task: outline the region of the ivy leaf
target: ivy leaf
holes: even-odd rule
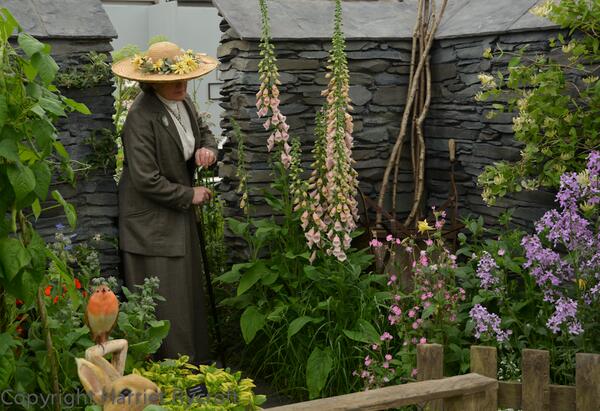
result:
[[[262,329],[265,323],[265,316],[259,312],[256,306],[249,306],[244,312],[241,316],[240,321],[240,325],[243,337],[246,343],[249,344],[255,337],[257,332]]]
[[[312,399],[317,398],[324,387],[328,377],[332,369],[333,362],[330,349],[321,350],[319,347],[315,347],[307,361],[306,374],[306,380],[309,391],[309,398]]]
[[[23,50],[26,54],[30,58],[36,54],[44,50],[45,47],[44,44],[39,41],[32,36],[26,33],[19,33],[17,41],[19,45]]]
[[[14,190],[17,201],[21,200],[34,190],[36,185],[36,181],[35,176],[32,170],[19,162],[6,168],[9,180]]]
[[[0,262],[4,270],[5,277],[10,281],[25,267],[31,262],[31,256],[19,240],[12,238],[2,238],[0,241]]]

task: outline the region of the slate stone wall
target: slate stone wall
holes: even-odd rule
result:
[[[548,30],[526,33],[452,39],[436,41],[432,54],[433,88],[431,108],[425,127],[427,150],[426,179],[428,205],[439,205],[448,199],[449,179],[448,138],[457,140],[457,160],[455,174],[459,193],[461,213],[483,215],[491,223],[506,207],[516,207],[515,218],[519,224],[528,225],[552,204],[552,195],[545,193],[527,193],[500,200],[496,207],[485,207],[475,181],[485,165],[503,159],[510,160],[518,158],[519,148],[512,136],[512,116],[506,113],[491,120],[485,117],[490,104],[475,102],[474,97],[479,89],[478,73],[490,70],[505,70],[509,57],[494,65],[482,57],[484,49],[498,44],[508,52],[529,43],[528,54],[547,50]],[[398,132],[406,97],[410,59],[410,41],[347,41],[347,51],[351,76],[351,96],[354,104],[355,138],[354,156],[362,193],[376,199],[389,153]],[[224,115],[222,126],[231,137],[231,118],[235,118],[246,136],[246,159],[250,173],[250,185],[254,192],[252,198],[255,214],[260,216],[269,215],[269,209],[262,201],[259,193],[270,181],[265,144],[268,136],[256,114],[255,97],[259,84],[257,65],[260,58],[256,41],[240,40],[224,19],[221,25],[223,35],[218,54],[221,72]],[[313,140],[314,118],[323,101],[320,93],[326,85],[325,73],[329,41],[277,41],[276,49],[281,77],[281,110],[288,118],[291,134],[301,139],[306,167],[310,161],[310,150]],[[231,139],[225,144],[220,176],[224,179],[221,188],[227,215],[239,215],[236,172],[237,142]],[[398,181],[398,203],[402,212],[410,210],[413,188],[407,149],[405,148],[403,166]]]
[[[118,274],[119,257],[115,246],[118,235],[117,226],[118,209],[116,184],[113,178],[114,166],[106,172],[101,169],[95,169],[86,174],[77,173],[77,179],[75,187],[62,183],[53,182],[51,190],[58,189],[65,198],[74,205],[78,214],[78,220],[74,242],[87,242],[99,251],[103,275]],[[60,90],[64,95],[87,105],[92,114],[88,115],[73,113],[58,123],[59,138],[73,159],[83,163],[88,162],[90,156],[96,155],[86,141],[93,133],[97,133],[102,129],[112,130],[113,99],[113,85],[108,81],[91,88],[79,89],[66,89]],[[85,57],[88,52],[109,53],[112,49],[109,39],[41,39],[52,46],[52,54],[61,68],[65,69],[88,63]],[[36,225],[47,241],[53,241],[56,223],[65,225],[65,233],[71,234],[62,209],[54,209],[43,213]],[[92,240],[97,233],[103,238],[100,242]],[[112,157],[116,154],[116,145]],[[74,169],[79,166],[75,162]]]

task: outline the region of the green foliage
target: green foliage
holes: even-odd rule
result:
[[[466,333],[465,338],[469,338],[473,328],[473,321],[467,317],[468,311],[476,304],[481,304],[491,312],[497,313],[502,320],[502,326],[511,329],[512,333],[506,342],[499,343],[491,335],[482,335],[480,341],[487,345],[497,346],[499,350],[499,378],[505,380],[515,380],[521,377],[521,353],[524,348],[535,348],[550,351],[550,370],[552,383],[574,386],[575,380],[575,353],[580,352],[596,352],[598,347],[594,342],[586,344],[582,336],[574,336],[555,334],[549,329],[547,322],[556,307],[547,302],[543,291],[537,284],[526,265],[525,253],[521,244],[526,233],[510,225],[510,212],[502,216],[503,227],[490,229],[484,228],[482,218],[465,220],[468,232],[460,235],[461,247],[457,253],[468,258],[467,263],[459,267],[456,274],[467,293],[467,302],[462,308],[466,321],[463,327]],[[492,257],[496,265],[492,273],[499,281],[495,289],[485,289],[481,287],[480,280],[477,276],[478,264],[484,254]],[[592,319],[590,329],[591,333],[596,324]]]
[[[86,172],[93,170],[102,170],[105,174],[110,170],[115,170],[116,164],[116,159],[117,145],[115,141],[115,137],[112,131],[104,128],[93,130],[89,137],[85,138],[85,143],[90,147],[91,151],[85,160],[88,165]]]
[[[563,0],[557,4],[545,6],[543,14],[569,31],[568,36],[559,35],[557,39],[550,39],[550,45],[557,50],[548,56],[525,57],[526,47],[513,54],[499,49],[495,51],[488,50],[486,54],[490,57],[495,56],[503,62],[509,56],[508,75],[501,72],[480,75],[483,90],[475,99],[496,101],[492,105],[497,112],[518,111],[512,122],[516,140],[524,144],[521,154],[521,159],[516,162],[500,162],[486,168],[477,181],[483,189],[483,198],[489,204],[510,192],[537,189],[541,187],[557,188],[561,174],[567,171],[579,171],[585,167],[585,160],[590,151],[600,147],[600,85],[598,74],[600,55],[598,33],[600,29],[600,3],[586,0]]]
[[[117,326],[113,334],[113,338],[123,338],[128,340],[129,344],[126,368],[126,372],[130,372],[133,368],[140,367],[149,360],[151,355],[157,351],[170,329],[170,324],[168,320],[156,320],[155,310],[158,301],[165,301],[163,297],[158,294],[159,284],[158,277],[145,278],[143,285],[136,285],[134,290],[130,290],[125,287],[121,289],[127,301],[121,302],[117,322]],[[117,289],[117,283],[114,278],[110,278],[109,285],[112,290]],[[98,278],[98,283],[106,280]]]
[[[93,87],[102,84],[108,83],[111,78],[111,71],[110,66],[107,61],[108,57],[105,53],[88,52],[85,57],[88,63],[78,66],[70,68],[67,72],[62,72],[57,74],[56,83],[59,87],[80,89]]]
[[[202,365],[198,367],[188,363],[189,357],[182,356],[178,359],[168,359],[158,363],[148,363],[141,369],[137,369],[133,372],[143,376],[158,384],[161,391],[162,401],[161,400],[162,409],[177,411],[191,410],[195,411],[224,410],[245,411],[260,410],[259,406],[264,403],[267,398],[263,395],[255,395],[252,390],[255,386],[250,378],[242,378],[242,372],[231,373],[229,369],[220,369],[214,366]],[[188,397],[186,390],[200,385],[205,385],[207,393],[203,396]]]
[[[357,385],[349,371],[358,365],[352,353],[353,341],[347,334],[350,330],[360,329],[361,322],[368,322],[376,311],[375,294],[384,277],[368,274],[366,270],[373,259],[364,251],[351,250],[345,264],[321,252],[311,266],[309,260],[310,254],[300,224],[298,213],[293,211],[287,176],[281,163],[277,162],[273,166],[277,177],[270,190],[264,194],[275,215],[283,215],[282,219],[269,218],[263,219],[248,218],[244,221],[228,219],[227,223],[233,233],[244,238],[249,247],[251,257],[248,262],[236,264],[227,272],[216,279],[218,283],[236,285],[235,296],[226,299],[221,303],[241,311],[240,325],[243,337],[247,344],[245,364],[252,370],[266,376],[280,389],[288,394],[299,398],[323,396],[351,392]]]

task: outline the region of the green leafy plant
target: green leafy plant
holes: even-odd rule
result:
[[[50,377],[46,385],[55,395],[59,395],[59,365],[53,345],[50,320],[47,312],[42,289],[48,256],[54,257],[46,248],[43,240],[32,226],[30,218],[38,218],[43,211],[42,204],[47,200],[54,166],[60,169],[70,182],[74,177],[69,162],[69,155],[62,144],[57,140],[56,120],[74,110],[86,114],[90,113],[86,106],[61,95],[53,83],[59,68],[50,55],[50,47],[21,31],[19,24],[6,8],[0,8],[0,216],[0,308],[3,314],[0,331],[5,349],[0,356],[2,367],[0,388],[7,385],[18,370],[14,349],[19,345],[14,336],[16,329],[14,311],[10,306],[18,299],[29,307],[34,304],[40,323],[40,330],[47,353],[44,359],[49,365]],[[69,222],[73,227],[76,222],[76,214],[73,206],[67,203],[57,190],[51,194],[59,207],[63,207]],[[16,32],[17,46],[13,46],[8,39]],[[75,294],[72,281],[67,287]]]
[[[89,52],[84,56],[88,63],[70,68],[69,71],[57,73],[56,83],[59,87],[70,88],[88,88],[109,82],[111,78],[111,71],[110,66],[107,62],[108,58],[107,54],[93,52]]]
[[[176,411],[193,410],[224,410],[245,411],[258,410],[267,398],[263,395],[257,395],[253,393],[254,384],[251,379],[243,378],[240,371],[233,373],[228,369],[221,369],[214,366],[202,365],[198,367],[188,363],[189,357],[182,356],[178,359],[168,359],[158,363],[152,362],[145,364],[143,368],[135,369],[134,373],[144,376],[157,384],[161,391],[162,400],[161,405],[163,409]],[[201,385],[206,386],[206,392],[201,396],[188,396],[187,390]]]
[[[521,159],[515,162],[500,162],[486,168],[477,180],[483,189],[483,198],[489,204],[508,193],[541,188],[558,188],[560,177],[565,171],[579,171],[585,167],[585,160],[590,151],[600,147],[600,85],[599,77],[600,61],[600,41],[597,36],[600,29],[600,4],[594,1],[582,0],[563,0],[559,2],[547,2],[537,9],[539,14],[559,24],[568,31],[568,36],[559,34],[557,39],[550,39],[550,46],[558,49],[555,57],[542,55],[531,58],[525,56],[526,47],[514,53],[499,49],[486,51],[486,56],[504,61],[508,56],[508,74],[501,72],[480,75],[482,90],[475,98],[480,101],[491,100],[493,109],[500,111],[518,111],[513,120],[513,128],[516,140],[524,144],[521,154]]]
[[[165,301],[163,297],[158,294],[159,284],[158,277],[145,278],[143,285],[136,285],[133,291],[125,287],[121,288],[126,300],[120,304],[117,326],[114,331],[112,337],[127,339],[129,343],[126,367],[126,372],[130,372],[133,368],[140,367],[149,360],[151,355],[157,351],[169,331],[170,325],[169,320],[156,320],[155,310],[158,301]],[[97,277],[91,284],[96,285],[106,282],[113,291],[118,288],[117,281],[113,276],[106,279]]]

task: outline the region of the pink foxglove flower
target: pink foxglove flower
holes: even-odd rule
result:
[[[309,247],[313,248],[313,257],[317,248],[323,249],[327,254],[335,257],[340,261],[345,261],[347,257],[346,252],[351,244],[351,233],[357,228],[358,208],[356,197],[358,184],[357,173],[353,168],[352,149],[353,141],[352,137],[353,127],[349,94],[349,75],[347,59],[345,53],[345,42],[341,27],[341,0],[336,0],[335,24],[328,69],[329,86],[322,93],[326,100],[323,108],[318,115],[315,132],[317,136],[313,152],[315,157],[312,174],[309,180],[309,195],[305,205],[310,209],[305,230],[315,229],[321,232],[320,243],[309,243]]]
[[[267,140],[267,148],[270,153],[276,147],[279,149],[281,162],[287,170],[290,166],[292,161],[291,156],[291,147],[287,142],[289,137],[288,133],[289,127],[286,122],[286,118],[281,112],[279,107],[280,103],[278,85],[280,84],[274,46],[271,42],[268,12],[266,0],[259,0],[262,17],[262,35],[260,45],[261,54],[263,58],[259,64],[259,76],[261,80],[261,84],[256,95],[257,99],[256,104],[258,117],[265,117],[270,113],[270,117],[266,119],[263,125],[266,130],[272,132]]]

